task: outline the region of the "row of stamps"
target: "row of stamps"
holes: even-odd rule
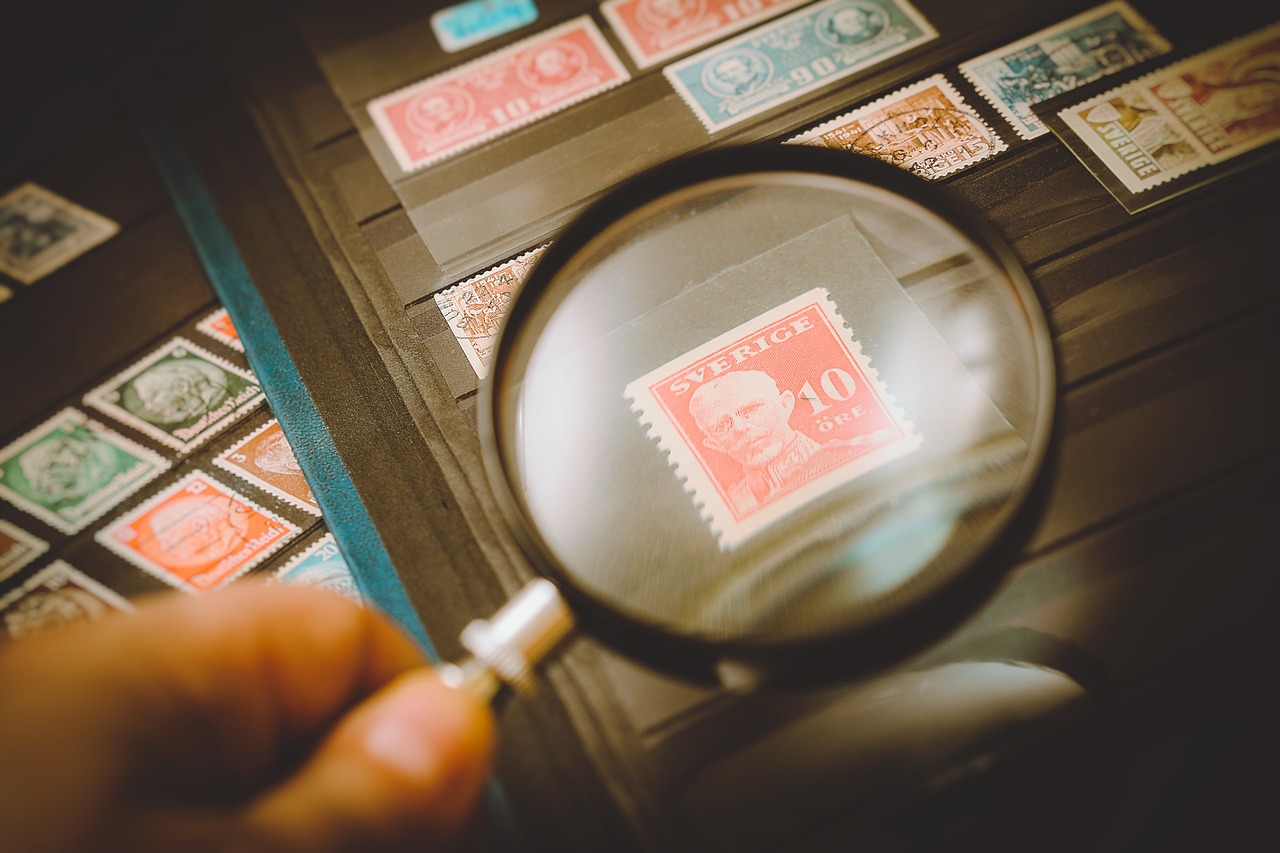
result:
[[[1056,114],[1123,184],[1132,193],[1144,192],[1201,168],[1220,165],[1280,139],[1280,24],[1273,25],[1152,72]]]
[[[0,451],[0,498],[68,536],[81,531],[171,468],[170,460],[104,426],[80,410],[68,406]],[[215,466],[284,502],[313,515],[321,515],[319,505],[277,420],[272,419],[214,458]],[[0,568],[7,564],[0,558]]]
[[[135,609],[127,599],[60,558],[34,573],[16,588],[0,597],[0,638],[20,640],[51,629],[97,620],[112,613],[129,613]],[[273,582],[310,586],[331,591],[359,604],[365,601],[356,581],[332,534],[327,533],[293,556],[271,576]],[[228,582],[245,572],[236,572],[223,579],[219,584]]]
[[[794,0],[609,0],[600,9],[640,70],[714,42],[719,43],[663,67],[664,76],[709,132],[718,132],[926,44],[939,33],[908,0],[822,0],[808,4]],[[630,76],[590,16],[582,16],[478,59],[371,101],[367,110],[402,171],[411,172],[484,143],[627,81]],[[1025,140],[1048,132],[1030,109],[1035,104],[1168,51],[1172,45],[1126,3],[1119,0],[1103,4],[1015,42],[961,64],[959,70]],[[977,133],[994,136],[972,112],[958,103],[959,94],[938,88],[935,96],[950,103],[923,118],[938,117],[941,135],[971,139]],[[949,146],[948,140],[932,139],[934,146]]]

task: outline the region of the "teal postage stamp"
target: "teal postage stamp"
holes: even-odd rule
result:
[[[973,85],[1002,115],[1023,139],[1032,139],[1049,132],[1032,111],[1032,105],[1070,91],[1087,83],[1169,51],[1171,44],[1125,2],[1109,2],[1011,44],[960,64],[960,69]]]
[[[312,586],[333,591],[357,603],[363,603],[363,598],[352,573],[331,533],[326,533],[320,539],[288,561],[276,574],[275,580],[285,583]]]
[[[177,336],[163,346],[86,395],[84,401],[86,405],[101,411],[180,452],[189,452],[257,407],[265,397],[255,375]]]
[[[158,454],[113,432],[76,409],[67,408],[0,451],[0,497],[65,534],[73,534],[101,516],[168,468],[170,463]]]
[[[907,0],[824,0],[666,67],[663,73],[710,132],[715,132],[772,109],[934,39],[937,32]]]
[[[97,620],[113,612],[132,612],[135,608],[123,597],[61,560],[56,560],[27,580],[21,587],[0,599],[0,622],[11,639],[20,640],[45,631]]]

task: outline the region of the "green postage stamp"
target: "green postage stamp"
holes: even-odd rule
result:
[[[101,516],[169,467],[169,462],[158,454],[113,432],[76,409],[66,408],[0,451],[0,497],[64,533],[73,534]]]

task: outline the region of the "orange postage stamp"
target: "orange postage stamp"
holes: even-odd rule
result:
[[[260,564],[299,533],[299,528],[262,508],[198,469],[99,532],[95,538],[105,547],[164,582],[190,593],[202,592],[221,586]]]

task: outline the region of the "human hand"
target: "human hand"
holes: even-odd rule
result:
[[[329,592],[249,582],[198,597],[160,596],[132,613],[0,647],[0,846],[11,853],[84,850],[299,851],[438,849],[456,841],[483,789],[493,744],[493,720],[486,706],[466,693],[440,685],[410,641],[381,617]]]

